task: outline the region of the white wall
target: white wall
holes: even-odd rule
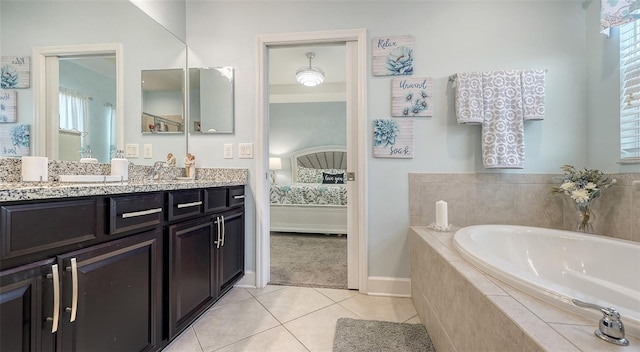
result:
[[[448,75],[461,71],[538,67],[548,68],[546,118],[543,122],[529,122],[525,124],[526,166],[522,173],[558,172],[562,164],[586,165],[587,157],[586,101],[585,14],[580,1],[424,1],[382,1],[328,2],[322,1],[278,2],[188,1],[187,6],[187,32],[190,67],[230,65],[236,67],[236,135],[202,141],[190,139],[190,149],[201,156],[208,149],[207,165],[248,167],[252,176],[249,188],[255,189],[255,160],[222,160],[222,144],[255,141],[256,47],[256,38],[259,34],[366,28],[370,37],[411,34],[415,36],[414,76],[434,77],[434,117],[415,119],[415,158],[407,160],[374,159],[368,156],[369,197],[369,276],[409,277],[407,229],[409,225],[408,194],[408,172],[484,172],[480,157],[480,128],[476,126],[458,126],[455,120],[452,95],[448,87]],[[367,107],[369,121],[390,115],[390,77],[372,77],[369,64]],[[254,270],[254,228],[247,229],[248,250],[248,270]],[[371,145],[367,145],[367,154],[371,156]],[[369,122],[368,135],[373,130]]]

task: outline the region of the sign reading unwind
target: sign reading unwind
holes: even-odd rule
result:
[[[432,96],[433,86],[431,77],[421,78],[413,78],[396,78],[392,79],[392,116],[399,117],[422,117],[433,116],[433,111]]]

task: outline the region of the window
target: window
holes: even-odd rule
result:
[[[620,70],[621,94],[620,117],[620,136],[621,158],[622,162],[640,160],[640,21],[633,21],[620,26]]]

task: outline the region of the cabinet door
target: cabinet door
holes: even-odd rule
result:
[[[157,349],[161,338],[161,287],[162,258],[161,229],[147,232],[60,256],[58,260],[62,274],[62,328],[59,345],[63,351],[144,351]]]
[[[215,253],[212,249],[214,239],[213,224],[211,217],[206,217],[169,226],[169,280],[168,285],[170,294],[169,323],[169,337],[173,338],[189,324],[216,299],[214,268],[214,257]]]
[[[241,209],[236,211],[224,213],[222,243],[218,251],[220,267],[219,287],[218,289],[220,296],[230,289],[235,282],[243,276],[244,272],[244,255],[245,251],[244,230],[244,211]],[[217,217],[221,219],[222,215]]]

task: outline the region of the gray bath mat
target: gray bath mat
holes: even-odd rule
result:
[[[337,322],[333,348],[333,352],[381,352],[385,351],[402,352],[435,352],[435,349],[425,328],[422,324],[397,323],[384,321],[362,320],[346,318],[340,318]]]

